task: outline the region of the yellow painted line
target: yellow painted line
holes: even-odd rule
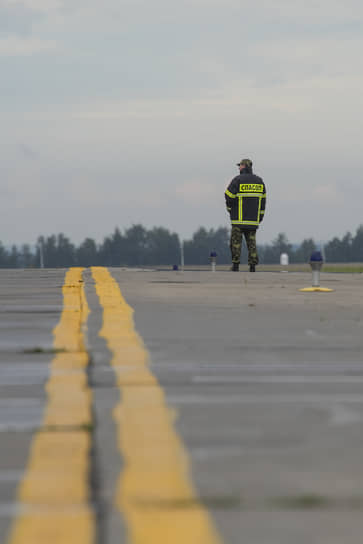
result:
[[[133,310],[125,301],[116,282],[105,268],[94,267],[92,272],[100,302],[103,308],[103,325],[99,335],[105,339],[112,354],[111,364],[114,368],[120,390],[121,401],[115,410],[114,415],[118,428],[118,445],[125,465],[116,490],[116,502],[126,521],[130,544],[222,544],[209,514],[200,502],[190,476],[188,456],[181,440],[174,429],[172,412],[167,406],[164,392],[148,366],[148,354],[139,335],[135,331],[133,320]]]
[[[299,291],[304,292],[333,292],[334,290],[330,288],[316,287],[306,287],[308,288],[303,288],[299,289]]]
[[[48,400],[43,417],[43,425],[33,438],[29,459],[23,479],[19,485],[17,495],[20,515],[14,519],[7,544],[90,544],[94,543],[95,525],[94,515],[89,502],[90,498],[89,481],[91,437],[89,427],[92,423],[91,401],[92,397],[87,382],[86,369],[89,361],[83,334],[89,311],[84,291],[81,268],[73,268],[67,272],[63,288],[63,311],[59,322],[54,331],[54,347],[58,352],[52,361],[49,380],[46,385]]]

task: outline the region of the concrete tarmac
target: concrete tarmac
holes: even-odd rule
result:
[[[199,498],[210,514],[221,541],[227,544],[321,544],[357,544],[361,542],[363,499],[362,449],[363,445],[363,313],[361,303],[362,275],[322,274],[321,285],[335,289],[332,293],[301,293],[298,288],[310,286],[311,274],[285,273],[131,271],[115,268],[109,270],[117,282],[126,301],[134,310],[135,325],[150,355],[150,368],[165,394],[168,407],[175,413],[175,428],[184,445],[189,458],[192,478]],[[62,284],[66,270],[2,271],[0,278],[0,543],[6,542],[6,535],[16,516],[16,490],[26,467],[32,437],[41,424],[41,417],[47,400],[44,389],[52,356],[52,331],[60,316],[62,308]],[[115,482],[124,469],[124,461],[117,447],[117,429],[112,414],[119,397],[109,349],[99,334],[102,324],[102,311],[89,269],[84,271],[86,297],[91,310],[88,322],[89,384],[93,392],[94,428],[93,432],[92,501],[97,523],[97,542],[104,544],[127,542],[128,521],[114,502]]]
[[[49,373],[49,365],[54,355],[52,353],[53,339],[52,331],[59,319],[62,308],[62,287],[65,270],[0,270],[0,542],[4,544],[11,520],[17,515],[16,489],[23,477],[34,433],[39,429],[46,400],[44,387]]]

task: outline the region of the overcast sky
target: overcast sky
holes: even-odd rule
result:
[[[255,172],[264,178],[268,192],[266,218],[259,231],[259,241],[268,242],[284,231],[293,243],[311,236],[318,240],[339,236],[363,223],[363,60],[363,4],[357,0],[268,0],[0,0],[0,145],[0,239],[5,243],[34,242],[39,234],[64,233],[77,243],[89,235],[100,241],[117,226],[122,229],[138,222],[148,227],[163,225],[186,239],[201,225],[215,228],[229,224],[222,195],[228,183],[237,173],[236,161],[246,157],[253,159]]]

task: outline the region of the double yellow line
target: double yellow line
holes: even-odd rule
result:
[[[20,513],[13,523],[8,544],[84,544],[93,542],[95,531],[94,517],[90,503],[89,477],[91,440],[90,427],[92,423],[91,405],[92,397],[88,384],[86,372],[88,357],[82,332],[88,316],[89,311],[84,292],[82,277],[82,269],[76,268],[67,272],[63,288],[63,309],[59,323],[54,330],[54,346],[56,354],[51,365],[50,376],[46,386],[48,401],[44,414],[42,428],[34,435],[27,467],[23,479],[18,488],[18,501]]]
[[[115,489],[115,501],[126,522],[129,544],[221,544],[220,540],[207,511],[200,502],[190,477],[190,470],[187,453],[174,428],[172,412],[168,409],[163,391],[148,365],[148,353],[134,327],[133,311],[124,299],[116,282],[105,267],[91,269],[96,289],[103,311],[103,325],[99,335],[105,339],[112,354],[111,362],[120,392],[120,401],[114,411],[118,434],[118,447],[124,462],[124,468]],[[19,491],[19,500],[27,509],[15,522],[9,544],[93,544],[95,536],[95,518],[89,503],[89,482],[91,437],[87,429],[91,422],[91,393],[87,384],[86,368],[88,361],[82,330],[88,316],[88,307],[84,294],[81,269],[70,269],[63,288],[64,308],[59,325],[55,329],[55,347],[66,349],[55,357],[47,387],[49,400],[44,419],[43,430],[35,436],[27,470]]]

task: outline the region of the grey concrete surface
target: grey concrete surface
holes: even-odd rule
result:
[[[361,303],[362,276],[322,275],[322,284],[336,290],[331,293],[300,293],[298,289],[309,285],[311,276],[307,274],[199,272],[133,274],[114,269],[114,274],[126,299],[135,310],[136,325],[151,355],[152,368],[166,392],[169,405],[178,411],[177,428],[186,445],[192,461],[193,476],[202,499],[211,510],[224,541],[230,544],[297,543],[361,543],[363,496],[362,452],[363,444],[363,375],[362,352],[363,315]]]
[[[178,413],[176,426],[190,456],[193,479],[201,498],[210,511],[224,542],[228,544],[342,544],[359,544],[362,540],[363,482],[362,459],[363,437],[363,313],[361,303],[363,275],[322,275],[322,285],[336,289],[333,293],[302,293],[297,290],[310,284],[310,274],[203,272],[128,271],[110,268],[127,301],[135,309],[135,324],[151,355],[151,367],[166,393],[169,406]],[[52,355],[46,352],[53,344],[52,330],[59,319],[62,306],[61,288],[65,271],[2,271],[0,278],[0,543],[4,542],[5,534],[14,511],[15,490],[26,463],[32,434],[39,424],[45,401],[44,388]],[[92,360],[88,375],[94,396],[93,495],[99,522],[98,543],[113,544],[126,542],[124,522],[113,506],[114,483],[123,465],[116,446],[116,431],[111,412],[119,398],[109,363],[110,355],[103,340],[98,337],[102,315],[89,270],[84,275],[87,299],[91,309],[88,325],[88,347]],[[45,353],[31,353],[35,347],[44,347]]]
[[[0,542],[4,543],[12,518],[16,511],[16,488],[22,476],[27,462],[32,436],[40,425],[46,400],[44,386],[48,376],[50,363],[54,355],[50,353],[53,342],[52,330],[59,320],[62,308],[62,287],[65,270],[0,270]]]
[[[88,350],[91,357],[91,363],[89,373],[89,383],[93,392],[94,437],[93,452],[93,470],[94,498],[98,515],[98,543],[114,543],[126,542],[124,525],[123,520],[114,504],[115,486],[122,468],[122,460],[118,450],[116,436],[116,428],[112,413],[114,408],[119,401],[120,395],[118,390],[115,386],[115,376],[110,364],[110,353],[104,340],[97,335],[102,327],[102,311],[95,290],[90,270],[86,270],[84,274],[86,296],[91,311],[88,321]]]

